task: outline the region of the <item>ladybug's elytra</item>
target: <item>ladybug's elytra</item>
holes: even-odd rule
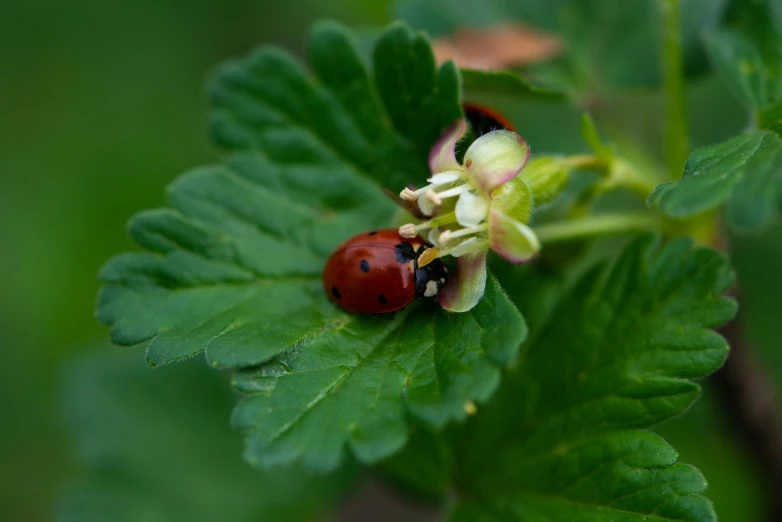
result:
[[[400,236],[397,229],[385,229],[361,233],[347,240],[334,251],[327,261],[323,274],[324,289],[333,302],[347,311],[356,313],[377,314],[393,312],[402,309],[418,297],[434,297],[447,282],[447,270],[439,258],[422,267],[418,267],[418,258],[430,245],[421,238],[407,239]]]
[[[465,116],[470,125],[477,136],[481,136],[492,131],[504,128],[515,133],[516,129],[508,119],[498,112],[485,106],[468,102],[464,102],[462,106]]]

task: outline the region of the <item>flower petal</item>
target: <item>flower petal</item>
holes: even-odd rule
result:
[[[458,258],[457,262],[456,273],[451,275],[451,278],[439,294],[439,302],[444,309],[453,312],[466,312],[473,308],[480,300],[484,294],[486,281],[486,263],[487,251],[481,251]]]
[[[462,192],[459,198],[455,208],[456,221],[463,227],[471,227],[477,225],[483,221],[488,217],[489,205],[489,200],[485,197],[472,191]]]
[[[441,233],[440,229],[436,228],[429,229],[428,237],[428,241],[433,245],[439,248],[443,248],[439,241],[439,238]]]
[[[511,263],[522,263],[530,260],[540,251],[540,243],[532,228],[511,218],[493,207],[490,212],[489,223],[489,241],[492,249]]]
[[[474,236],[461,242],[455,247],[449,251],[449,255],[457,258],[469,254],[482,250],[487,251],[489,248],[489,243],[487,238],[483,237]]]
[[[455,170],[451,171],[448,171],[436,173],[432,177],[428,179],[428,182],[434,185],[439,185],[453,182],[459,179],[464,173],[460,170]]]
[[[518,134],[505,130],[498,130],[486,134],[477,139],[467,150],[464,157],[464,164],[465,172],[481,191],[488,195],[497,187],[516,177],[529,159],[530,150],[527,144]]]
[[[434,145],[430,152],[429,161],[430,172],[434,174],[449,171],[462,170],[455,157],[455,147],[457,142],[464,134],[467,127],[466,120],[460,119],[449,127],[445,131]]]
[[[425,194],[422,194],[417,200],[418,206],[420,210],[425,216],[429,217],[433,215],[435,208],[435,204],[427,198]]]

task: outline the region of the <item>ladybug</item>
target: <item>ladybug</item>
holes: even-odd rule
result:
[[[404,308],[416,298],[436,296],[448,280],[446,267],[438,258],[422,267],[418,267],[418,257],[432,246],[421,238],[407,239],[400,236],[397,229],[384,229],[361,233],[342,243],[328,258],[323,274],[324,289],[331,300],[340,307],[352,313],[373,314],[390,313]]]
[[[476,135],[480,136],[489,132],[500,129],[505,129],[514,132],[516,129],[508,119],[498,112],[490,108],[473,103],[465,102],[462,106],[466,118]]]

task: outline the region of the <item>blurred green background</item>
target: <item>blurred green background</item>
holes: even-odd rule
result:
[[[98,285],[96,271],[109,256],[134,247],[124,232],[127,219],[135,212],[164,203],[164,185],[189,168],[216,160],[206,138],[204,79],[218,62],[243,54],[258,44],[275,42],[301,54],[307,27],[315,18],[330,17],[352,24],[382,24],[388,20],[388,2],[332,1],[141,0],[136,2],[83,0],[62,3],[43,0],[0,3],[0,241],[0,343],[5,358],[0,366],[0,519],[27,522],[50,519],[51,502],[69,467],[69,452],[59,413],[63,361],[108,334],[92,317]]]
[[[330,17],[355,26],[379,25],[389,21],[390,1],[334,0],[276,1],[157,0],[133,2],[82,0],[67,3],[33,0],[0,4],[0,196],[0,342],[4,357],[0,369],[0,510],[3,520],[31,522],[50,519],[53,501],[73,465],[60,411],[64,361],[108,336],[93,317],[97,269],[111,255],[134,247],[124,233],[125,222],[134,212],[164,203],[164,186],[185,169],[217,159],[206,138],[204,78],[221,60],[242,54],[258,44],[274,42],[301,54],[307,27],[315,18]],[[682,459],[701,468],[711,483],[710,494],[723,521],[748,522],[760,517],[757,477],[709,393],[691,414],[660,429],[682,453]],[[742,318],[748,336],[769,367],[782,373],[782,331],[778,323],[782,278],[777,274],[782,258],[782,229],[778,228],[758,238],[733,238],[746,308]],[[577,131],[578,111],[551,104],[499,99],[491,101],[505,110],[537,151],[563,152],[582,148]],[[719,84],[707,75],[690,87],[690,101],[695,145],[710,143],[739,132],[745,124],[743,112]],[[637,91],[616,99],[613,111],[620,114],[632,105],[638,113],[616,124],[615,137],[659,135],[660,98],[652,91]]]

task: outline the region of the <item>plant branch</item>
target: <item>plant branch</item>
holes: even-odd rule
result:
[[[681,175],[690,150],[684,87],[684,66],[681,39],[680,0],[658,0],[659,10],[661,16],[662,72],[666,103],[666,121],[665,148],[667,165],[671,179],[678,179]]]
[[[540,241],[544,243],[552,243],[584,238],[642,230],[658,230],[660,226],[660,220],[655,216],[644,213],[613,213],[590,216],[578,219],[560,221],[544,224],[533,228]]]
[[[657,184],[657,180],[651,177],[646,173],[634,167],[630,162],[620,158],[607,159],[594,155],[569,155],[565,160],[572,169],[594,172],[602,176],[602,180],[598,185],[595,196],[617,188],[627,188],[643,201],[651,194]]]

